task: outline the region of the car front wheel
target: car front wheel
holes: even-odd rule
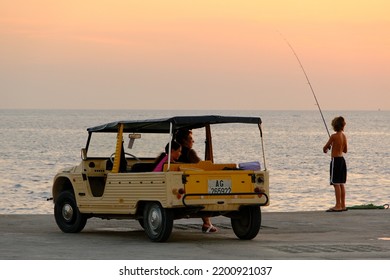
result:
[[[80,213],[76,203],[75,198],[73,192],[65,191],[60,194],[56,200],[54,208],[54,214],[56,222],[58,226],[63,232],[68,233],[76,233],[81,231],[85,227],[87,220],[86,216]]]
[[[162,207],[160,203],[156,202],[150,202],[146,204],[144,209],[143,224],[145,231],[150,240],[157,242],[162,242],[166,241],[169,237],[172,231],[173,227],[173,213],[171,209],[166,209]]]

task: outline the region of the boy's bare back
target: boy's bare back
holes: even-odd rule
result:
[[[324,147],[324,152],[326,153],[331,147],[331,156],[334,157],[342,157],[343,153],[347,153],[347,140],[345,134],[341,131],[340,131],[331,135],[330,139]]]

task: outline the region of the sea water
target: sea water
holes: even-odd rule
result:
[[[266,167],[270,173],[270,207],[264,207],[262,211],[301,211],[324,210],[334,205],[334,189],[329,184],[329,167],[330,155],[322,153],[322,148],[328,139],[326,128],[318,111],[154,111],[132,110],[126,111],[91,110],[0,110],[0,214],[47,214],[53,212],[53,202],[46,200],[51,197],[51,189],[53,178],[59,169],[80,164],[80,149],[86,146],[87,128],[113,121],[157,118],[179,115],[203,115],[210,114],[244,116],[260,116],[263,123],[263,136],[265,147]],[[371,203],[378,205],[390,203],[390,111],[324,111],[325,122],[332,134],[330,123],[333,117],[341,115],[345,117],[347,124],[345,130],[349,145],[346,157],[348,168],[348,177],[346,186],[347,196],[347,206]],[[226,153],[214,146],[219,162],[228,162],[237,157],[244,159],[249,156],[246,150],[246,142],[260,132],[255,128],[244,137],[238,135],[238,127],[234,126],[229,130],[216,130],[217,134],[223,134],[225,144],[234,144],[235,151]],[[195,133],[195,148],[200,150],[203,140]],[[258,158],[264,168],[263,159]]]

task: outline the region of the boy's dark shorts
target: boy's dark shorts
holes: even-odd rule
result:
[[[342,184],[346,183],[347,175],[347,171],[346,162],[344,158],[345,157],[336,157],[332,159],[330,163],[330,183],[331,185],[338,184]]]

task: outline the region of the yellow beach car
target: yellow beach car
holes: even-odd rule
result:
[[[205,115],[207,116],[178,116],[169,118],[113,122],[89,128],[86,147],[81,150],[82,162],[78,165],[61,171],[55,176],[52,191],[54,206],[54,214],[57,225],[63,232],[70,233],[80,232],[85,226],[88,218],[95,217],[106,219],[135,219],[139,221],[150,240],[158,242],[166,241],[171,235],[174,220],[184,218],[210,217],[223,215],[231,219],[232,229],[238,238],[246,240],[256,238],[261,226],[261,207],[269,205],[269,174],[266,168],[260,117],[251,117]],[[179,129],[187,129],[204,135],[204,160],[194,164],[175,162],[165,164],[162,172],[152,172],[155,159],[164,146],[172,140]],[[232,143],[226,143],[226,133],[239,133],[243,133]],[[214,151],[218,151],[227,162],[214,162],[215,155]],[[238,150],[240,162],[233,161]],[[256,148],[250,148],[248,152],[244,152],[246,147],[252,145]],[[215,142],[219,136],[223,139]],[[247,132],[242,129],[250,127]],[[252,161],[255,156],[258,161]]]

